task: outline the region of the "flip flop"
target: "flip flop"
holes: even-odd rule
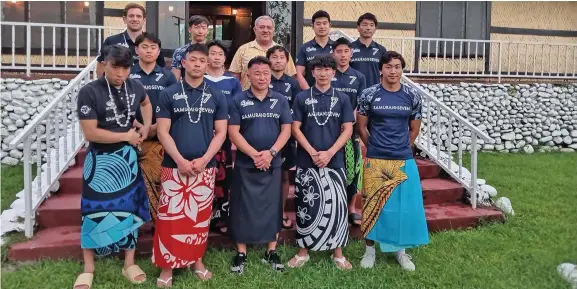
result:
[[[335,257],[331,255],[331,258],[335,264],[338,269],[348,271],[352,269],[352,264],[349,262],[347,260],[344,256],[339,258],[335,258]],[[350,267],[347,266],[347,262],[348,264]]]
[[[288,267],[293,268],[299,268],[303,266],[310,260],[310,256],[308,255],[302,257],[298,255],[295,255],[287,264]],[[295,260],[294,265],[291,265],[291,261],[294,259]]]
[[[287,229],[288,230],[293,228],[293,224],[291,220],[287,217],[283,217],[283,221],[282,226],[283,229]],[[285,225],[285,223],[288,223],[286,222],[290,222],[290,225]]]
[[[141,284],[145,282],[146,280],[146,275],[141,269],[138,265],[134,264],[125,269],[123,267],[122,271],[122,275],[133,284]],[[136,280],[136,277],[144,275],[144,279],[142,280]]]
[[[349,223],[354,226],[359,226],[361,225],[354,222],[356,221],[362,221],[362,218],[360,214],[356,213],[349,213],[348,218]]]
[[[172,287],[172,277],[167,278],[169,279],[164,280],[160,278],[157,278],[157,285],[158,288],[168,288]],[[161,285],[158,284],[159,282],[163,284]],[[169,284],[170,282],[170,286]]]
[[[206,269],[203,271],[199,270],[195,270],[194,272],[200,280],[207,281],[211,279],[213,277],[211,276],[207,278],[206,276],[210,273],[212,273]]]
[[[88,286],[88,289],[91,289],[94,276],[94,274],[92,273],[81,273],[77,278],[73,286],[73,289],[76,289],[77,287],[84,286]]]

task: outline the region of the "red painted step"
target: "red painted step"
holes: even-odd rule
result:
[[[31,240],[15,244],[10,247],[8,258],[13,261],[37,260],[46,258],[55,259],[70,258],[81,259],[82,255],[80,247],[80,226],[61,226],[42,230],[34,235]],[[450,204],[438,205],[425,205],[429,231],[434,232],[472,227],[478,225],[481,220],[495,220],[500,221],[504,220],[503,214],[494,209],[487,209],[479,208],[474,210],[469,206],[462,204]],[[152,244],[152,234],[150,226],[144,226],[141,230],[137,251],[139,255],[150,255]],[[232,243],[229,237],[216,233],[211,233],[209,237],[209,247],[232,247]],[[294,244],[294,230],[283,230],[280,235],[280,243],[289,244]],[[361,237],[359,227],[352,227],[350,233],[353,238]],[[289,213],[289,217],[295,221],[295,213]]]

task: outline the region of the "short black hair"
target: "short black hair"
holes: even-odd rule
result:
[[[271,67],[271,63],[269,59],[263,56],[256,56],[249,61],[247,67],[249,69],[254,65],[261,64],[265,64]]]
[[[316,12],[312,15],[311,21],[312,19],[312,24],[314,24],[315,20],[318,18],[327,18],[330,24],[331,20],[329,13],[323,10],[320,10]]]
[[[146,18],[146,9],[142,6],[136,3],[130,3],[126,5],[122,12],[122,16],[125,17],[128,15],[128,11],[132,9],[139,9],[141,10],[143,14],[143,18]]]
[[[204,16],[200,15],[194,15],[189,18],[189,27],[195,25],[201,24],[203,23],[207,25],[207,26],[211,25],[210,21]]]
[[[334,52],[339,45],[345,45],[349,47],[350,48],[352,48],[352,44],[351,43],[348,39],[344,37],[341,37],[337,39],[332,46],[334,48],[333,51]]]
[[[152,33],[148,32],[144,32],[138,36],[135,40],[135,46],[139,46],[144,40],[148,40],[158,45],[160,49],[161,45],[161,40]]]
[[[375,26],[377,26],[378,22],[376,17],[374,14],[370,13],[365,13],[358,18],[357,22],[357,26],[361,26],[360,25],[363,20],[368,20],[374,22]]]
[[[208,47],[204,44],[198,43],[194,43],[196,44],[192,44],[187,47],[186,54],[187,55],[192,52],[200,52],[204,54],[206,56],[208,56]]]
[[[270,58],[271,55],[277,51],[282,51],[287,59],[289,58],[289,54],[288,50],[284,47],[279,45],[276,45],[268,49],[266,53],[266,57],[267,59]]]
[[[379,63],[379,69],[382,70],[383,65],[386,64],[390,63],[393,59],[398,59],[401,61],[401,65],[404,70],[406,63],[402,55],[395,51],[387,51],[386,53],[381,56]]]
[[[310,61],[309,66],[311,71],[315,69],[316,68],[331,68],[336,71],[336,63],[334,59],[330,56],[328,55],[322,55],[320,56],[316,56]]]
[[[224,55],[227,55],[228,51],[228,50],[222,41],[216,40],[212,40],[214,41],[210,41],[207,45],[207,48],[210,49],[211,47],[216,46],[222,49],[224,53]]]
[[[116,44],[108,46],[104,49],[104,62],[110,62],[112,65],[120,67],[131,67],[133,63],[131,51],[126,47],[120,44]]]

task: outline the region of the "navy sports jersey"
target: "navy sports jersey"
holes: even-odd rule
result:
[[[205,76],[205,80],[209,83],[214,87],[220,90],[225,97],[230,100],[235,94],[242,92],[242,87],[241,89],[240,81],[231,74],[231,73],[227,71],[222,76],[218,77],[213,77],[207,74]]]
[[[410,146],[409,121],[421,119],[421,99],[420,95],[406,85],[402,85],[400,90],[395,92],[387,91],[381,84],[377,84],[366,89],[362,94],[359,100],[358,109],[358,113],[369,118],[368,130],[370,134],[367,146],[367,157],[371,158],[393,160],[407,160],[413,158],[413,154]]]
[[[334,41],[329,39],[325,47],[321,47],[313,37],[313,39],[301,45],[297,54],[297,58],[295,64],[297,66],[305,66],[305,78],[309,86],[314,86],[315,80],[312,75],[310,68],[308,64],[315,56],[326,55],[332,54],[333,50]]]
[[[301,92],[301,90],[297,80],[285,74],[283,74],[278,80],[273,74],[271,77],[271,82],[270,87],[272,90],[281,94],[289,101],[289,104],[292,108],[293,101],[297,94]]]
[[[135,43],[131,39],[126,30],[124,32],[107,37],[101,45],[101,49],[96,60],[100,62],[104,61],[104,49],[108,46],[118,44],[127,47],[131,52],[134,62],[137,63],[139,58],[135,50]],[[160,67],[165,67],[165,62],[164,58],[161,52],[156,62]]]
[[[347,95],[338,91],[331,86],[326,92],[321,92],[314,86],[298,94],[293,105],[293,120],[302,123],[300,129],[313,148],[318,152],[327,150],[331,148],[341,134],[341,125],[348,122],[354,122],[353,109]],[[300,146],[297,147],[297,167],[304,168],[317,168],[309,154]],[[345,168],[343,147],[332,158],[327,167],[332,168]]]
[[[269,89],[267,96],[261,102],[249,89],[234,96],[230,106],[229,114],[230,116],[229,125],[240,125],[240,133],[253,148],[258,151],[269,150],[277,140],[281,132],[281,126],[284,124],[292,124],[291,110],[287,99],[282,95]],[[246,168],[255,168],[253,159],[241,151],[237,149],[237,154],[235,166]],[[271,167],[280,167],[282,163],[281,156],[282,155],[278,154],[271,162]]]
[[[366,46],[357,39],[356,41],[352,42],[352,57],[350,62],[350,66],[362,73],[366,77],[366,86],[371,86],[375,84],[380,83],[380,79],[381,69],[379,65],[380,58],[385,54],[387,50],[381,45],[373,41],[371,43],[369,46]]]
[[[137,110],[140,110],[140,104],[146,99],[146,93],[141,83],[134,80],[128,79],[123,84],[120,89],[108,85],[103,75],[97,80],[91,82],[82,87],[78,92],[77,105],[77,115],[80,120],[97,120],[97,127],[108,131],[125,133],[131,129]],[[129,144],[126,142],[107,144],[95,143],[91,142],[90,147],[100,150],[110,152]],[[109,92],[112,92],[113,100],[110,101]],[[126,117],[130,109],[130,116]],[[116,115],[120,117],[117,122]],[[126,126],[119,126],[118,121],[119,123]]]
[[[154,112],[159,102],[159,95],[161,91],[170,86],[178,82],[175,77],[170,71],[163,68],[158,65],[157,64],[149,75],[144,71],[143,71],[138,62],[131,68],[131,73],[129,78],[139,81],[144,87],[152,105],[153,109],[153,115],[152,124],[156,123],[155,112]],[[143,123],[141,112],[142,111],[138,110],[136,118],[139,122]]]
[[[170,134],[174,141],[178,150],[183,157],[190,161],[194,159],[202,157],[206,152],[214,136],[214,122],[218,120],[228,120],[227,101],[220,91],[204,81],[196,89],[184,81],[173,85],[162,91],[160,95],[160,102],[155,111],[157,118],[167,118],[171,119]],[[169,154],[165,152],[162,166],[169,168],[177,168],[175,161],[171,158]],[[214,158],[208,163],[207,167],[216,167],[216,162]]]
[[[342,72],[337,69],[334,77],[331,83],[331,87],[333,87],[340,92],[344,93],[348,96],[352,106],[353,110],[357,108],[357,101],[362,92],[366,87],[366,81],[364,75],[358,71],[350,67],[343,72]],[[356,130],[354,126],[352,138],[356,138],[357,135]]]

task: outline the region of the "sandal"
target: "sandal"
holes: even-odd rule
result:
[[[362,221],[362,219],[361,215],[355,212],[356,213],[349,213],[348,218],[349,223],[354,226],[360,226],[360,223],[356,223],[356,221]]]
[[[338,269],[348,271],[352,269],[352,264],[346,260],[346,259],[344,256],[339,258],[337,258],[331,255],[331,258],[335,264]]]
[[[157,287],[160,288],[168,288],[172,287],[172,277],[167,278],[169,279],[164,280],[160,278],[157,278]]]
[[[287,230],[292,229],[293,225],[292,221],[286,216],[284,217],[283,218],[282,228]],[[289,225],[284,225],[287,224]]]
[[[200,280],[206,281],[211,279],[212,277],[212,273],[206,269],[203,271],[199,270],[195,270],[194,272]],[[209,275],[208,277],[206,276]]]
[[[77,278],[74,284],[73,289],[75,289],[78,287],[82,286],[86,286],[90,289],[92,286],[94,275],[93,273],[81,273]]]
[[[299,268],[303,266],[310,260],[310,256],[307,254],[306,256],[302,257],[298,255],[295,255],[287,264],[288,267],[293,268]],[[292,261],[292,265],[291,263]]]
[[[122,272],[123,276],[133,284],[141,284],[145,282],[146,280],[146,275],[141,269],[138,265],[134,264],[125,269],[123,267]],[[139,276],[144,276],[144,280],[136,280],[136,276],[137,278]]]

